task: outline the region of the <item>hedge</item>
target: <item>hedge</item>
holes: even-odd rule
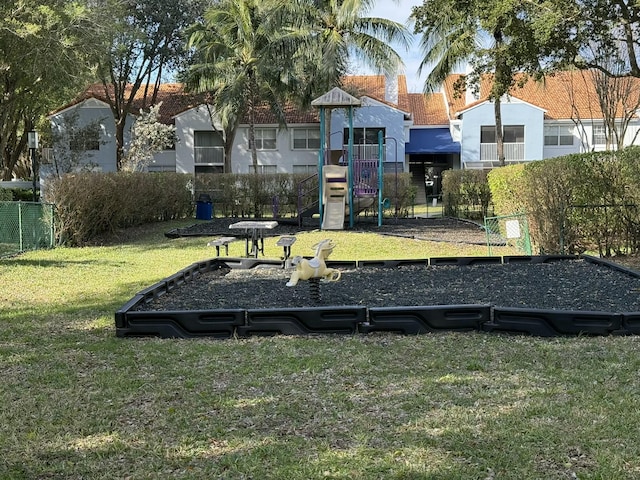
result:
[[[112,233],[119,229],[152,222],[185,217],[192,214],[193,208],[191,187],[192,183],[192,176],[183,174],[169,173],[83,173],[71,174],[47,181],[46,201],[56,205],[58,242],[74,245],[82,245],[96,240],[100,235]]]
[[[480,170],[444,170],[442,180],[442,186],[444,210],[444,215],[460,218],[465,218],[481,220],[489,214],[492,209],[491,198],[491,194],[487,180],[487,172]]]
[[[504,215],[519,212],[527,212],[532,241],[542,253],[582,253],[586,251],[596,251],[603,256],[638,253],[640,248],[640,147],[633,147],[617,152],[596,152],[568,155],[522,165],[499,168],[490,173],[488,179],[497,215]]]

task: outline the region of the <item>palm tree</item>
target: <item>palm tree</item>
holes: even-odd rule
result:
[[[404,49],[409,49],[411,39],[409,30],[401,24],[387,19],[366,16],[375,2],[371,0],[296,0],[283,3],[283,9],[290,19],[291,33],[290,38],[295,38],[293,53],[293,76],[297,72],[304,80],[310,80],[307,89],[298,92],[298,98],[304,105],[311,101],[313,97],[341,84],[341,80],[348,72],[351,64],[355,59],[375,71],[394,74],[402,67],[402,61],[398,53],[393,49],[394,44]]]
[[[196,62],[192,64],[185,76],[186,85],[191,91],[208,94],[214,114],[222,124],[225,144],[225,171],[231,171],[231,150],[240,121],[247,116],[249,124],[249,142],[254,170],[258,172],[257,152],[255,141],[255,113],[260,103],[269,103],[281,124],[285,122],[281,106],[281,88],[278,75],[277,62],[274,56],[274,36],[276,32],[270,20],[270,3],[257,0],[222,0],[212,5],[205,13],[202,22],[190,28],[188,46],[195,50]]]
[[[290,31],[289,35],[282,38],[289,40],[289,49],[293,60],[290,72],[290,83],[298,85],[294,90],[294,98],[300,105],[308,106],[314,98],[336,86],[340,86],[344,77],[349,71],[351,63],[356,60],[375,71],[388,74],[396,74],[403,66],[400,56],[393,48],[394,43],[405,50],[409,48],[411,39],[409,30],[401,24],[387,19],[365,16],[374,4],[374,0],[295,0],[286,2],[282,6],[283,17],[291,19],[288,23]],[[329,108],[327,116],[327,127],[324,142],[328,145],[331,134],[331,112]]]
[[[416,20],[415,33],[422,32],[421,46],[424,54],[419,70],[431,69],[426,79],[424,87],[425,93],[432,92],[442,84],[447,76],[463,65],[471,63],[475,69],[469,77],[478,82],[483,74],[492,73],[493,77],[488,98],[494,102],[497,154],[500,166],[505,165],[504,144],[501,111],[501,98],[509,92],[514,83],[514,74],[525,66],[529,69],[535,69],[536,58],[521,54],[526,53],[524,49],[519,49],[511,32],[518,32],[522,39],[529,30],[524,16],[519,16],[523,7],[514,5],[512,9],[506,9],[498,0],[492,1],[427,0],[422,6],[414,7],[412,17]],[[464,84],[455,85],[457,89],[463,89],[471,82],[464,76]]]

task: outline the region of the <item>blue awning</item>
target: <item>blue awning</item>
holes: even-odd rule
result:
[[[410,129],[410,141],[405,144],[405,154],[443,154],[460,153],[460,142],[454,142],[448,128],[433,128],[429,129]]]

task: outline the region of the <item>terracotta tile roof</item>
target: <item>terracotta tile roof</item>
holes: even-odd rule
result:
[[[407,110],[412,112],[414,125],[449,125],[449,120],[443,93],[435,93],[427,95],[420,93],[409,93],[407,96],[409,106]]]
[[[411,105],[410,96],[407,92],[406,78],[403,74],[398,77],[398,105],[385,100],[385,92],[386,80],[384,75],[370,75],[366,76],[354,76],[344,77],[343,88],[347,91],[361,96],[365,95],[406,112],[411,112]],[[156,101],[161,102],[160,115],[162,123],[173,123],[174,116],[198,105],[204,101],[205,95],[194,95],[186,92],[183,84],[175,83],[161,84]],[[319,113],[317,109],[311,108],[304,110],[297,108],[291,104],[285,106],[284,112],[287,123],[319,123]],[[103,84],[92,84],[71,102],[53,113],[63,110],[90,98],[95,98],[102,101],[107,99]],[[256,124],[278,124],[277,120],[267,105],[259,106],[256,116]],[[134,106],[132,113],[136,114],[143,106],[144,89],[140,88],[134,99]],[[244,118],[242,123],[248,123],[248,119]]]
[[[530,79],[521,86],[514,86],[510,92],[511,96],[545,109],[545,119],[558,119],[585,118],[602,119],[603,115],[599,105],[593,78],[589,71],[565,71],[546,76],[543,80],[538,82]],[[457,93],[454,88],[454,83],[463,75],[455,74],[448,77],[443,87],[443,91],[447,100],[449,118],[454,118],[456,113],[471,107],[486,100],[491,86],[491,76],[487,75],[482,78],[477,101],[466,103],[465,92]],[[638,90],[640,90],[640,79],[631,79],[638,83]]]
[[[343,78],[341,88],[347,92],[357,97],[365,95],[380,101],[385,101],[385,85],[386,83],[384,75],[369,75],[367,76],[348,76]]]
[[[176,114],[194,107],[201,103],[204,99],[204,95],[195,95],[185,92],[183,84],[175,83],[160,84],[157,96],[156,104],[162,102],[159,112],[160,116],[160,122],[168,124],[173,123],[173,118]],[[108,91],[105,91],[105,87],[101,84],[96,83],[91,85],[71,102],[63,107],[53,112],[54,114],[58,112],[78,104],[87,99],[94,98],[106,103],[107,94],[113,95],[113,87],[109,87]],[[137,114],[140,109],[149,105],[144,103],[144,88],[140,88],[136,94],[133,101],[132,114]],[[130,90],[130,86],[126,87]]]

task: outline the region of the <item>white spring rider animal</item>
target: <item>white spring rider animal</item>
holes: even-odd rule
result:
[[[285,285],[289,287],[295,286],[299,280],[308,280],[314,278],[319,278],[324,281],[335,281],[339,280],[341,276],[341,272],[336,269],[327,267],[325,261],[335,247],[335,243],[332,240],[326,239],[313,246],[315,250],[315,256],[311,259],[305,259],[300,256],[295,256],[291,263],[296,267],[289,280]]]

